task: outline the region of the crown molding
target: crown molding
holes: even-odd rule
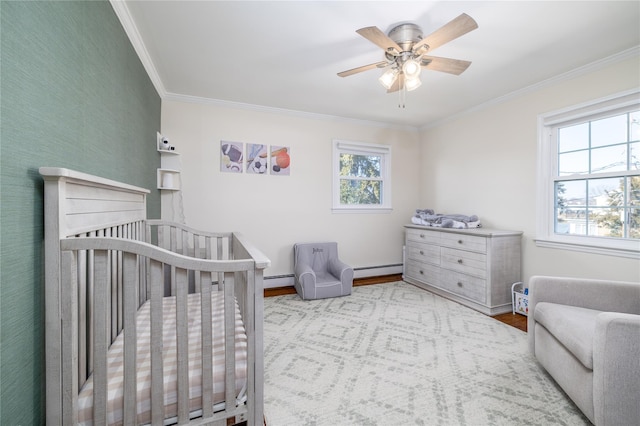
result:
[[[166,95],[166,91],[153,62],[143,42],[138,30],[126,4],[124,0],[110,0],[111,5],[136,52],[156,90],[162,99]]]
[[[541,81],[480,104],[458,113],[436,121],[423,125],[418,129],[421,131],[436,127],[464,116],[519,97],[528,94],[564,81],[570,80],[578,77],[601,69],[613,64],[636,57],[640,57],[640,45],[638,45],[615,54],[601,59],[575,69]]]

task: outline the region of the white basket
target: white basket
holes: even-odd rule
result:
[[[529,295],[525,294],[525,290],[523,282],[517,282],[512,285],[512,312],[513,314],[517,313],[528,317],[528,309]]]

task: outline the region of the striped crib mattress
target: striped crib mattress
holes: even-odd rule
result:
[[[151,390],[150,305],[148,301],[138,309],[137,320],[137,419],[138,423],[151,423]],[[177,345],[175,328],[176,320],[176,304],[175,297],[165,297],[163,301],[163,355],[165,419],[177,417]],[[201,373],[201,332],[200,293],[188,295],[189,363],[189,400],[190,412],[196,412],[202,408]],[[108,372],[107,420],[109,425],[123,423],[123,384],[124,342],[123,333],[118,336],[109,349],[107,362]],[[214,405],[224,403],[224,379],[225,375],[224,354],[224,301],[222,292],[213,291],[211,298],[212,308]],[[236,375],[236,394],[240,400],[244,398],[247,375],[247,339],[237,302],[236,305],[235,321]],[[80,391],[78,399],[78,420],[80,425],[91,425],[93,421],[93,377],[90,376]]]

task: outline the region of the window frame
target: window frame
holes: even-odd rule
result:
[[[640,258],[640,241],[626,238],[600,237],[560,234],[555,234],[555,182],[567,180],[567,176],[558,176],[558,152],[557,129],[566,126],[591,121],[636,109],[640,107],[640,89],[635,89],[563,109],[539,115],[538,120],[537,190],[537,217],[535,242],[537,246],[554,248],[631,258]],[[629,171],[604,173],[598,177],[615,177],[630,176]],[[591,174],[583,176],[586,180],[593,178]]]
[[[391,176],[391,146],[385,145],[334,139],[333,142],[332,165],[332,211],[335,213],[387,213],[392,211]],[[344,153],[359,155],[381,156],[380,172],[381,190],[381,204],[375,205],[370,204],[364,205],[340,204],[340,156]]]

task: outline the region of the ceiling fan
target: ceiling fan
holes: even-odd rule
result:
[[[362,28],[355,32],[380,47],[384,50],[385,60],[337,73],[341,78],[376,68],[388,68],[379,80],[389,93],[404,89],[409,92],[422,85],[419,76],[422,68],[458,75],[465,71],[472,62],[462,60],[431,56],[427,54],[444,44],[453,40],[479,27],[474,19],[463,13],[423,39],[422,31],[419,26],[411,23],[400,24],[389,31],[387,36],[381,30],[374,26]]]

